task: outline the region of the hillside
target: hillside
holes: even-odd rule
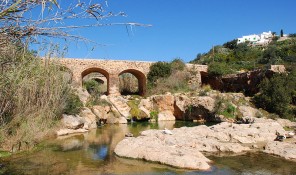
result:
[[[249,42],[237,44],[237,39],[225,43],[221,45],[214,46],[209,52],[202,54],[198,54],[196,58],[189,63],[204,64],[209,65],[209,73],[215,75],[221,75],[255,69],[259,68],[263,68],[267,65],[274,64],[284,64],[288,70],[289,70],[296,66],[296,38],[294,34],[291,34],[290,37],[285,40],[282,40],[276,37],[266,46],[252,46]]]

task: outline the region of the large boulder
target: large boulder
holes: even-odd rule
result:
[[[109,96],[108,99],[111,103],[113,108],[115,108],[120,115],[126,118],[126,119],[130,117],[130,112],[131,108],[127,105],[127,100],[125,99],[121,96]]]
[[[259,115],[260,111],[259,110],[249,106],[239,106],[238,108],[240,112],[241,113],[243,118],[245,117],[250,118],[258,117],[256,116]]]
[[[171,111],[169,112],[174,113],[174,96],[170,94],[167,94],[163,95],[156,95],[151,97],[152,101],[153,101],[153,105],[160,111]]]
[[[146,137],[130,138],[126,138],[119,143],[115,148],[115,152],[118,156],[125,157],[141,159],[149,161],[158,162],[164,164],[170,165],[175,167],[193,169],[208,170],[210,167],[209,162],[211,161],[198,151],[196,151],[192,148],[184,148],[180,149],[175,145],[168,145],[166,142],[159,139],[155,136],[156,137]]]
[[[153,104],[150,98],[146,98],[148,99],[141,99],[140,103],[139,104],[139,108],[143,107],[144,108],[150,111],[151,110],[153,110]]]
[[[119,114],[117,110],[113,107],[112,107],[110,112],[107,115],[107,119],[106,123],[111,124],[125,124],[127,123],[127,119]]]
[[[97,123],[98,119],[94,113],[93,115],[93,112],[88,108],[84,107],[80,113],[80,115],[85,121],[84,127],[82,128],[87,129],[92,129],[97,128]]]
[[[198,97],[192,98],[191,106],[192,105],[194,107],[201,107],[210,112],[213,112],[215,108],[215,104],[216,100],[214,98],[207,96],[200,96]]]
[[[213,115],[213,114],[215,107],[215,99],[211,97],[207,96],[198,96],[200,97],[195,97],[191,98],[191,104],[187,107],[185,115],[185,119],[190,120],[210,120],[210,119]]]
[[[85,122],[85,120],[81,117],[77,115],[78,116],[70,115],[63,114],[62,116],[62,120],[61,120],[64,127],[70,129],[78,129],[83,127]]]
[[[176,97],[175,95],[174,111],[174,116],[179,120],[183,120],[185,117],[186,110],[187,108],[190,104],[190,98],[185,95],[177,95]]]
[[[110,112],[111,108],[110,106],[100,106],[96,105],[92,107],[92,111],[94,115],[95,114],[99,119],[107,119],[107,113]]]
[[[175,117],[171,111],[161,111],[160,113],[159,111],[158,117],[158,121],[172,121],[176,120]]]
[[[84,105],[88,102],[87,101],[90,96],[90,95],[87,90],[81,87],[80,87],[76,89],[77,93],[77,94]]]

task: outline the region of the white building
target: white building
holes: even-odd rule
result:
[[[262,32],[264,33],[260,34],[260,36],[255,34],[246,36],[241,37],[243,38],[238,38],[237,40],[237,44],[243,43],[248,41],[249,42],[251,43],[249,44],[256,45],[263,45],[267,44],[271,41],[273,36],[271,31],[268,32]]]

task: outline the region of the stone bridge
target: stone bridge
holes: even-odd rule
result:
[[[146,92],[147,76],[150,66],[155,62],[135,61],[109,60],[89,59],[75,59],[66,58],[58,60],[64,66],[68,68],[72,73],[72,84],[82,86],[82,79],[87,75],[94,72],[100,73],[106,77],[107,81],[107,95],[120,95],[119,88],[119,75],[126,73],[130,73],[134,75],[138,79],[138,83],[139,95],[145,95]],[[207,72],[207,66],[203,65],[186,64],[187,69],[197,72],[197,80],[200,85],[201,82],[201,77],[200,72]]]

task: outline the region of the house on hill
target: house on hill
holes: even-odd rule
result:
[[[265,45],[271,42],[273,37],[273,35],[271,31],[267,32],[263,32],[260,36],[256,34],[244,36],[242,38],[238,38],[237,40],[237,44],[248,42],[250,42],[251,45]]]

